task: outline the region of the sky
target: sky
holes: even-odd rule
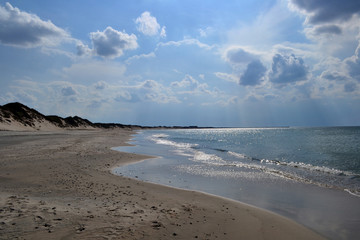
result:
[[[160,0],[108,1],[84,0],[68,1],[58,0],[0,1],[0,105],[12,102],[20,102],[47,115],[72,116],[77,115],[95,122],[110,122],[156,126],[190,125],[226,127],[289,126],[335,126],[360,125],[360,0],[245,0],[241,1],[187,0]]]

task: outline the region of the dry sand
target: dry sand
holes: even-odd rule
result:
[[[111,147],[125,145],[133,131],[127,130],[88,130],[84,131],[42,132],[0,132],[0,239],[308,239],[323,239],[319,235],[292,221],[269,212],[233,201],[192,191],[186,191],[138,181],[133,179],[112,175],[110,171],[112,167],[144,159],[144,156],[114,151]]]

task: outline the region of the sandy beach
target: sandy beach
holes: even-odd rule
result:
[[[244,204],[226,199],[197,192],[181,190],[139,181],[111,174],[111,168],[147,158],[143,156],[115,151],[111,147],[126,145],[133,131],[129,130],[84,130],[82,131],[33,132],[0,132],[0,239],[323,239],[322,237],[308,229],[292,221],[275,214]]]

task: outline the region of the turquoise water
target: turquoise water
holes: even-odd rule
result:
[[[115,169],[114,173],[156,183],[188,189],[201,191],[226,197],[264,208],[290,218],[311,228],[330,238],[337,239],[350,239],[360,236],[358,228],[360,224],[360,127],[328,127],[326,128],[240,128],[164,130],[155,130],[143,131],[136,135],[133,140],[135,147],[122,147],[118,150],[159,156],[159,158],[149,160]]]

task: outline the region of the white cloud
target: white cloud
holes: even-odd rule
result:
[[[174,46],[179,47],[183,45],[195,45],[199,47],[199,48],[203,48],[209,50],[213,49],[216,46],[213,46],[203,43],[196,39],[191,38],[187,38],[179,41],[171,41],[164,43],[162,42],[158,43],[158,47],[167,46]]]
[[[178,103],[179,101],[172,93],[170,90],[154,80],[146,80],[136,87],[135,90],[142,96],[141,99],[146,101],[150,101],[160,103],[169,103],[173,102],[174,103]]]
[[[310,25],[306,25],[304,32],[307,38],[313,41],[317,46],[317,51],[322,54],[326,54],[344,59],[345,58],[352,54],[358,43],[360,29],[360,25],[358,24],[360,20],[360,16],[356,16],[347,21],[335,24],[326,24]]]
[[[166,28],[164,25],[161,29],[160,33],[160,37],[165,38],[166,36]]]
[[[69,34],[64,30],[60,28],[55,25],[50,21],[45,21],[40,19],[37,15],[28,13],[20,10],[9,3],[6,3],[4,7],[0,6],[0,43],[7,45],[29,48],[33,47],[44,46],[54,46],[65,40],[70,38]]]
[[[117,95],[115,96],[114,100],[118,102],[136,102],[140,99],[138,99],[133,95],[132,95],[127,91],[121,90],[123,91],[118,91]]]
[[[305,60],[311,62],[311,64],[316,64],[324,60],[325,54],[324,56],[323,52],[319,51],[319,46],[315,44],[311,43],[298,43],[284,42],[281,44],[277,44],[273,45],[271,51],[267,52],[262,55],[262,59],[268,63],[272,63],[273,57],[274,55],[278,53],[282,55],[289,55],[294,54],[295,56],[299,56]]]
[[[228,104],[239,104],[241,102],[239,98],[240,97],[234,96],[232,97],[228,100]]]
[[[131,62],[135,61],[142,59],[145,59],[152,58],[156,57],[156,54],[154,52],[150,52],[152,53],[146,54],[135,55],[127,59],[126,62],[128,64],[133,63]]]
[[[114,94],[107,94],[110,95],[116,95],[112,98],[118,102],[132,103],[145,102],[152,102],[165,104],[168,103],[179,103],[180,101],[176,98],[171,90],[160,83],[154,80],[149,79],[144,81],[133,84],[115,86],[111,86],[107,89],[113,89]]]
[[[138,47],[137,41],[137,37],[133,34],[130,35],[124,32],[118,31],[109,26],[102,32],[99,31],[95,32],[91,32],[90,35],[92,41],[93,47],[93,54],[107,58],[114,58],[122,56],[124,50],[132,50]]]
[[[87,56],[91,55],[91,49],[86,45],[81,42],[78,42],[77,47],[76,45],[77,51],[77,55],[80,56]]]
[[[107,86],[108,88],[108,84],[107,83],[103,81],[101,81],[97,82],[94,86],[94,88],[98,90],[102,90],[106,88]]]
[[[239,78],[236,75],[232,74],[225,73],[219,72],[215,72],[215,74],[214,72],[215,76],[226,81],[238,83],[239,82]]]
[[[206,37],[215,32],[215,29],[212,27],[208,27],[210,26],[203,28],[199,28],[198,31],[201,37]]]
[[[171,83],[171,86],[177,94],[184,94],[197,95],[206,94],[213,95],[213,96],[217,95],[217,91],[211,90],[209,88],[208,84],[204,83],[201,83],[189,74],[186,74],[184,78],[180,81],[175,81]]]
[[[356,50],[354,55],[351,57],[345,60],[345,62],[347,65],[349,72],[350,76],[356,80],[360,82],[360,41],[359,44]]]
[[[251,102],[255,103],[260,101],[261,98],[262,97],[254,94],[248,94],[250,95],[246,96],[245,101],[250,102]]]
[[[154,36],[159,34],[162,37],[166,37],[166,31],[164,25],[162,28],[155,17],[151,16],[150,12],[144,11],[135,21],[135,22],[137,26],[137,30],[145,35],[150,36]]]
[[[192,90],[196,89],[199,84],[199,82],[191,76],[190,75],[186,75],[185,78],[180,81],[175,81],[171,83],[171,86],[177,88],[190,88]]]
[[[231,96],[220,100],[215,103],[215,104],[222,106],[226,107],[230,105],[238,105],[243,102],[242,101],[238,96]],[[214,103],[208,103],[207,105],[213,106],[214,104]]]
[[[316,65],[315,66],[315,70],[320,73],[313,85],[313,94],[316,98],[327,96],[335,96],[339,98],[351,97],[351,93],[355,98],[358,93],[360,82],[360,63],[359,52],[360,47],[358,47],[353,55],[343,60],[339,59],[340,58],[329,57],[325,59]]]

